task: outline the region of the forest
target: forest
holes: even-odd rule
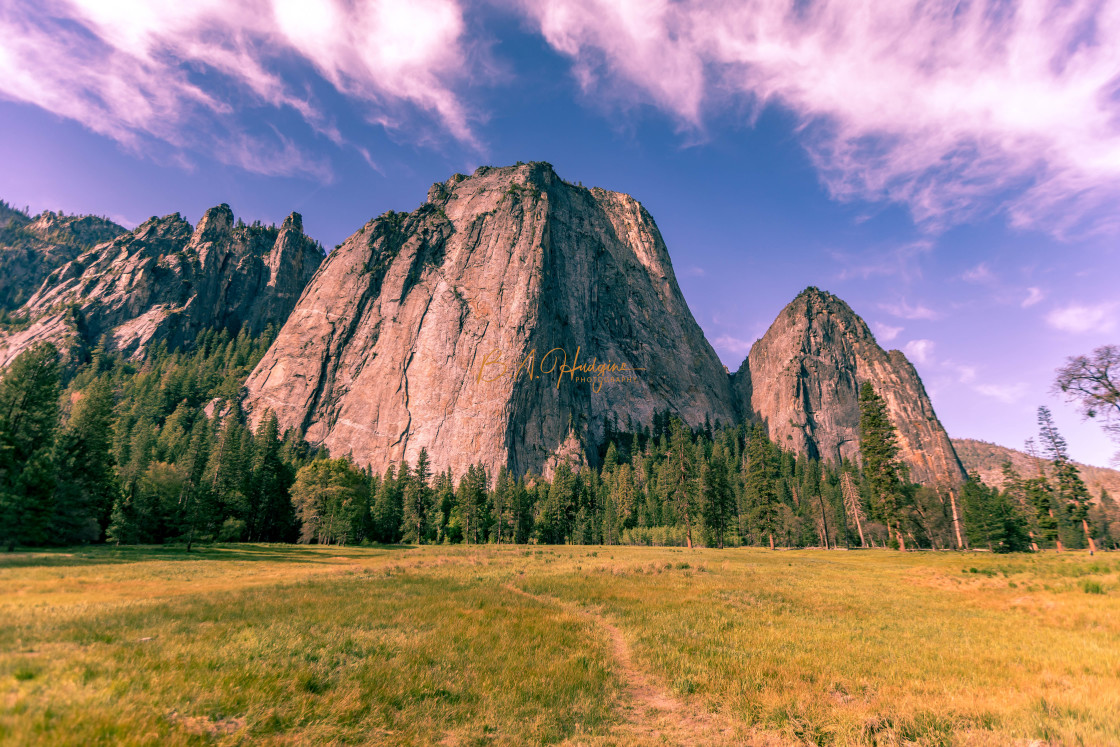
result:
[[[1120,509],[1106,491],[1090,496],[1046,407],[1039,410],[1041,457],[1034,474],[1019,474],[1005,464],[1005,489],[991,489],[974,477],[959,487],[938,489],[909,482],[883,401],[868,383],[860,391],[861,464],[821,462],[781,450],[757,423],[711,424],[692,429],[666,411],[641,426],[606,419],[594,466],[559,464],[548,479],[473,466],[460,479],[434,470],[427,453],[379,474],[308,444],[295,432],[280,433],[275,416],[266,413],[254,431],[239,408],[241,387],[273,338],[211,330],[183,350],[153,349],[143,362],[127,361],[99,346],[81,363],[65,362],[48,342],[20,355],[0,378],[0,541],[6,547],[88,544],[193,544],[210,542],[565,544],[933,549],[977,549],[1004,552],[1075,548],[1114,549],[1120,541]]]

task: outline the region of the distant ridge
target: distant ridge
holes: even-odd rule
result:
[[[967,472],[976,471],[984,483],[992,487],[1003,488],[1002,463],[1009,461],[1018,472],[1025,477],[1036,476],[1038,467],[1035,459],[1022,451],[975,439],[951,439]],[[1098,497],[1103,486],[1113,498],[1120,498],[1120,471],[1113,469],[1086,465],[1076,463],[1094,499]],[[1041,459],[1046,468],[1049,469],[1050,460]]]

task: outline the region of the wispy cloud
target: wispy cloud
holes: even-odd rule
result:
[[[982,262],[980,264],[967,270],[962,274],[961,278],[966,281],[971,283],[982,284],[989,283],[996,279],[986,263]]]
[[[78,122],[135,150],[160,142],[180,151],[205,151],[218,159],[261,174],[307,174],[322,180],[330,177],[326,162],[301,152],[284,134],[252,132],[239,117],[240,109],[258,107],[293,111],[320,135],[336,145],[344,144],[343,135],[306,89],[293,86],[278,72],[295,60],[314,70],[336,90],[361,104],[370,120],[390,126],[404,122],[407,109],[424,113],[461,142],[474,143],[470,117],[453,88],[469,66],[464,17],[456,0],[420,0],[353,3],[333,0],[311,4],[297,0],[115,0],[47,0],[37,3],[15,1],[0,3],[0,96],[32,104]]]
[[[702,268],[698,266],[690,266],[683,269],[682,275],[690,277],[702,277],[706,275],[706,271]]]
[[[879,342],[889,342],[895,339],[903,331],[903,327],[897,327],[888,325],[878,322],[873,322],[871,326],[875,335]]]
[[[1116,319],[1119,306],[1115,303],[1102,303],[1094,305],[1071,304],[1064,307],[1054,309],[1046,315],[1047,324],[1055,329],[1069,333],[1110,332],[1116,327]]]
[[[748,354],[752,346],[752,342],[740,339],[730,335],[721,335],[714,340],[713,347],[717,350],[726,352],[731,354],[744,356]]]
[[[1027,384],[1023,383],[1017,383],[1013,384],[982,384],[973,386],[974,391],[978,392],[984,396],[992,398],[1008,404],[1013,404],[1023,399],[1026,395],[1029,388]]]
[[[837,277],[838,281],[857,277],[865,279],[877,276],[894,276],[906,281],[922,276],[920,261],[923,256],[928,254],[934,249],[934,242],[927,239],[922,239],[879,250],[871,250],[856,254],[841,252],[832,252],[832,258],[843,266]]]
[[[936,344],[933,341],[926,339],[911,340],[904,346],[903,351],[909,359],[921,364],[933,363],[933,352]]]
[[[879,305],[881,309],[899,318],[911,320],[935,320],[941,317],[940,313],[921,304],[911,305],[904,300],[894,303],[884,303]]]
[[[1044,299],[1045,295],[1041,289],[1037,287],[1031,287],[1027,289],[1028,295],[1021,303],[1021,308],[1028,308],[1035,305]]]
[[[975,366],[963,364],[958,364],[952,361],[947,360],[942,362],[943,367],[955,372],[959,382],[963,384],[969,384],[976,380],[977,374],[977,370]]]
[[[792,4],[784,0],[691,0],[617,3],[610,0],[514,0],[535,23],[551,47],[572,59],[577,80],[584,89],[610,97],[639,99],[674,114],[685,128],[702,131],[706,112],[733,107],[745,98],[751,118],[767,103],[778,103],[800,117],[803,142],[833,196],[905,203],[919,222],[937,228],[1000,208],[1014,225],[1041,228],[1056,234],[1120,228],[1113,206],[1120,197],[1120,97],[1116,78],[1120,65],[1120,5],[1094,0],[982,0],[970,4],[946,0],[825,0]]]

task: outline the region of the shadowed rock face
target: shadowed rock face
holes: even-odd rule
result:
[[[741,412],[751,414],[765,424],[771,438],[786,449],[826,460],[859,459],[859,386],[869,380],[885,401],[899,437],[900,457],[909,467],[910,479],[927,485],[957,485],[966,478],[953,446],[935,414],[916,370],[899,350],[885,351],[878,345],[866,324],[841,299],[810,287],[783,309],[764,336],[756,343],[731,381]]]
[[[67,216],[47,211],[33,218],[0,201],[0,310],[12,311],[28,300],[51,272],[93,246],[110,240],[126,232],[124,228],[108,220],[94,216]]]
[[[208,327],[262,331],[268,324],[281,325],[323,258],[322,248],[303,234],[300,216],[293,213],[280,228],[236,225],[228,205],[209,209],[195,229],[177,214],[148,221],[132,231],[91,249],[54,271],[21,309],[31,320],[30,327],[0,336],[0,366],[7,363],[32,344],[48,339],[72,357],[97,344],[104,336],[111,347],[127,355],[141,357],[154,342],[165,341],[171,346],[187,342]]]
[[[428,201],[412,214],[387,214],[365,225],[329,257],[248,382],[247,405],[256,421],[269,409],[277,414],[282,428],[297,427],[312,441],[379,470],[405,459],[414,464],[421,448],[427,448],[434,467],[462,475],[470,464],[480,461],[493,471],[504,465],[517,474],[549,470],[559,446],[574,460],[573,442],[586,450],[602,438],[605,416],[616,415],[620,425],[648,423],[656,410],[668,408],[693,425],[736,417],[726,372],[685,305],[660,233],[644,207],[627,195],[566,184],[544,163],[497,169],[481,168],[471,177],[456,176],[431,188]],[[559,368],[594,361],[633,370],[596,386],[573,371],[558,381]]]

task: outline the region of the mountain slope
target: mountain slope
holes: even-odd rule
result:
[[[516,473],[550,470],[559,447],[594,458],[593,447],[603,436],[605,416],[615,415],[621,425],[648,423],[656,410],[667,408],[691,424],[736,418],[726,373],[693,318],[679,290],[664,243],[650,215],[629,195],[565,184],[547,164],[536,163],[496,169],[486,167],[432,186],[427,203],[409,215],[390,213],[368,223],[332,253],[249,381],[247,404],[255,418],[272,409],[283,427],[299,427],[308,439],[380,470],[405,458],[412,464],[425,447],[435,467],[462,475],[469,464],[481,461],[493,472],[504,465]],[[559,371],[591,363],[616,366],[615,376],[592,382],[586,371]]]
[[[51,273],[43,285],[19,311],[31,321],[26,328],[0,334],[0,366],[6,364],[29,346],[48,339],[71,356],[80,355],[105,338],[112,349],[137,357],[159,340],[174,346],[192,340],[203,328],[216,327],[260,332],[267,324],[281,325],[323,257],[321,246],[303,234],[301,216],[293,213],[280,228],[235,224],[231,209],[224,205],[208,210],[195,229],[177,214],[147,221],[133,231],[88,250]]]
[[[11,311],[22,305],[38,288],[51,272],[93,246],[110,240],[124,233],[126,229],[106,219],[93,216],[66,216],[59,213],[45,212],[33,218],[0,200],[0,311]]]
[[[828,461],[859,458],[859,387],[868,380],[885,400],[892,420],[898,431],[901,459],[907,464],[912,481],[934,485],[957,485],[965,478],[953,446],[936,416],[916,370],[899,350],[885,352],[877,343],[865,322],[837,297],[814,288],[808,288],[782,310],[764,336],[753,345],[748,356],[734,376],[732,384],[740,409],[764,423],[771,439],[784,448]]]
[[[992,487],[1002,488],[1005,482],[1002,472],[1002,464],[1009,461],[1022,477],[1035,477],[1038,471],[1038,461],[1042,462],[1045,469],[1049,471],[1050,460],[1038,460],[1021,451],[974,439],[953,439],[953,443],[964,467],[969,472],[976,471],[984,483]],[[1111,496],[1120,498],[1120,471],[1076,463],[1081,475],[1094,499],[1098,497],[1102,488],[1106,489]]]

